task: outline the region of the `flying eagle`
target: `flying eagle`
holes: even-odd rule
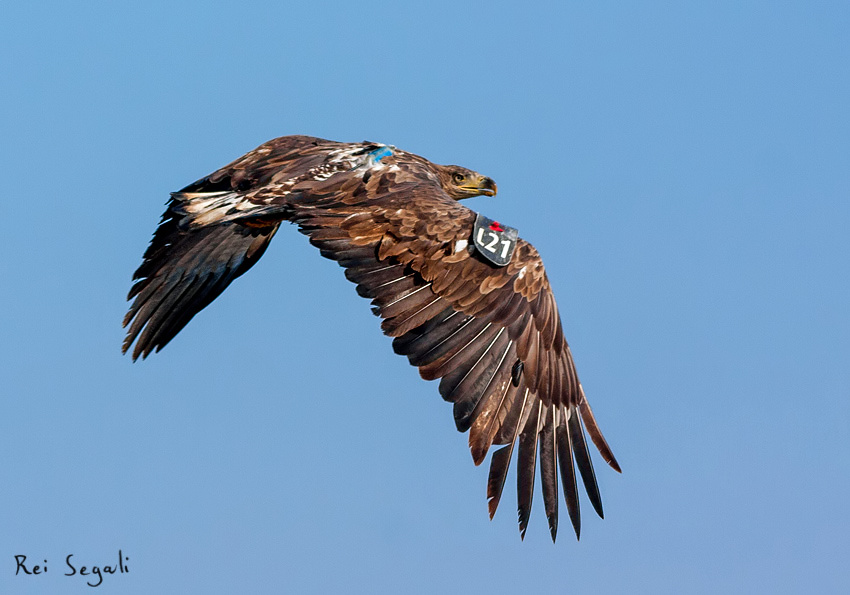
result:
[[[283,221],[294,222],[323,256],[338,261],[361,296],[370,298],[396,353],[407,356],[425,380],[439,379],[440,396],[453,404],[457,430],[468,433],[474,464],[479,465],[494,444],[487,487],[490,518],[498,507],[515,445],[517,450],[518,516],[520,532],[524,538],[531,507],[538,458],[545,510],[552,539],[556,538],[558,519],[558,468],[570,519],[577,536],[581,532],[576,467],[595,511],[602,517],[602,505],[584,433],[585,429],[609,466],[621,471],[595,420],[580,383],[538,250],[517,236],[516,230],[477,214],[457,201],[480,195],[496,195],[494,180],[462,167],[436,165],[419,156],[383,144],[335,142],[307,136],[287,136],[270,141],[173,195],[134,278],[127,300],[134,300],[123,322],[129,327],[122,351],[131,349],[134,361],[162,348],[201,310],[260,258]]]

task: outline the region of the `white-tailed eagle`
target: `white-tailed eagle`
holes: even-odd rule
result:
[[[282,222],[294,222],[324,256],[339,262],[361,296],[370,298],[396,353],[405,355],[426,380],[440,379],[439,392],[453,406],[457,430],[467,432],[474,464],[480,464],[493,444],[501,446],[492,454],[487,491],[491,519],[497,508],[515,446],[517,451],[518,513],[521,536],[526,534],[538,458],[545,510],[553,541],[557,533],[559,469],[568,512],[577,536],[581,532],[576,467],[595,511],[602,517],[602,505],[584,433],[588,434],[606,462],[618,472],[620,468],[598,427],[577,376],[543,264],[535,248],[518,237],[515,230],[477,214],[457,202],[468,197],[496,194],[494,180],[462,167],[436,165],[416,155],[379,143],[342,143],[304,136],[288,136],[269,141],[228,165],[173,194],[134,280],[128,299],[134,300],[123,322],[129,328],[122,348],[137,359],[163,347],[202,309],[260,258]]]

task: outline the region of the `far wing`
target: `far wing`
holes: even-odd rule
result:
[[[128,296],[133,302],[124,320],[124,326],[129,327],[123,346],[124,353],[135,343],[133,358],[144,357],[166,345],[195,315],[220,295],[233,280],[247,271],[261,257],[285,216],[285,200],[298,194],[302,185],[313,183],[326,171],[325,160],[335,151],[356,150],[359,146],[304,136],[288,136],[269,141],[224,167],[172,195],[141,265],[134,274],[135,283]],[[344,168],[346,163],[342,162],[335,167]],[[279,199],[283,204],[270,204]]]
[[[182,229],[177,223],[181,216],[174,210],[180,200],[176,195],[171,200],[151,243],[144,255],[144,261],[132,277],[136,280],[127,297],[133,302],[124,320],[124,326],[129,327],[122,349],[125,353],[134,342],[133,359],[144,357],[166,345],[199,311],[211,303],[236,278],[252,267],[262,255],[280,224],[250,226],[232,222],[207,227]]]

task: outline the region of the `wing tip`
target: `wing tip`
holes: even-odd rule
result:
[[[486,458],[489,451],[490,444],[487,444],[481,431],[476,432],[474,428],[469,433],[468,445],[475,466],[480,466]]]
[[[549,530],[551,538],[553,543],[556,543],[557,532],[558,528],[558,522],[557,515],[547,515],[547,519],[549,526]]]
[[[128,333],[128,335],[123,341],[121,347],[121,351],[122,355],[126,355],[133,343],[133,341]],[[131,354],[132,360],[136,361],[138,355],[135,354]]]
[[[611,449],[601,432],[583,390],[583,388],[579,383],[579,388],[581,401],[579,405],[579,410],[584,426],[597,449],[600,453],[607,464],[618,473],[622,473],[621,468],[614,455]]]
[[[490,497],[488,500],[488,510],[489,518],[492,522],[498,507],[499,499],[495,497]]]

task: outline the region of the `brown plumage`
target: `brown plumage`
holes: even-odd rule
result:
[[[130,326],[122,349],[143,358],[166,345],[193,317],[258,260],[283,221],[294,222],[325,257],[338,261],[361,296],[370,298],[396,353],[406,355],[425,380],[440,379],[439,393],[453,405],[457,429],[468,432],[474,464],[481,464],[492,445],[503,446],[493,453],[487,490],[491,518],[499,503],[515,444],[517,448],[519,525],[524,537],[530,512],[538,457],[545,509],[553,541],[556,537],[558,512],[558,469],[570,518],[578,537],[580,522],[575,466],[596,512],[602,517],[602,506],[585,438],[585,429],[609,466],[620,469],[596,423],[578,379],[545,271],[537,251],[524,240],[502,235],[507,264],[498,267],[473,238],[477,215],[457,202],[466,197],[496,194],[494,181],[462,167],[435,165],[418,156],[388,146],[366,142],[351,144],[293,135],[271,141],[173,195],[138,271],[128,299],[134,299],[123,325]],[[495,221],[488,229],[504,231]]]

